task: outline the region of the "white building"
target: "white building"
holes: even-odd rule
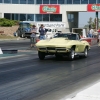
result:
[[[0,0],[0,18],[5,18],[14,20],[27,21],[35,22],[53,24],[51,25],[55,24],[55,26],[59,25],[63,25],[64,24],[67,30],[71,30],[71,28],[77,28],[78,26],[78,12],[84,12],[88,11],[87,6],[89,6],[89,10],[94,10],[94,11],[99,9],[99,7],[94,7],[94,9],[90,8],[95,4],[100,3],[100,0]],[[84,18],[85,14],[82,19],[85,20]],[[88,4],[92,4],[92,5],[88,5]]]

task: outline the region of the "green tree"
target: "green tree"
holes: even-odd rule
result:
[[[87,23],[84,27],[85,28],[89,28],[89,25],[91,25],[91,27],[95,29],[96,27],[96,18],[92,19],[94,18],[90,17],[88,22]],[[98,25],[100,28],[100,24],[99,26],[100,22],[100,19],[98,19]]]
[[[94,24],[93,23],[93,19],[94,18],[90,17],[88,23],[90,25]]]
[[[100,28],[100,18],[98,18],[98,28]]]
[[[85,25],[84,28],[89,28],[89,25]]]
[[[96,27],[96,18],[94,18],[94,21],[92,25],[93,25],[95,29]],[[100,28],[100,18],[98,18],[98,28]]]

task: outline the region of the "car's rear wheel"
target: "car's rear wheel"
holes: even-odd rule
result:
[[[87,46],[84,50],[84,57],[87,58],[88,54],[88,50]]]
[[[75,52],[74,48],[71,48],[71,50],[68,56],[69,61],[70,60],[74,60],[75,56]]]
[[[44,60],[45,58],[45,53],[43,52],[38,51],[38,56],[40,60]]]

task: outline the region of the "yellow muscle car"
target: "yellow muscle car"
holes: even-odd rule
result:
[[[74,59],[76,55],[83,57],[87,57],[88,55],[88,51],[90,48],[90,46],[88,42],[86,41],[84,41],[80,39],[80,35],[77,33],[56,33],[54,37],[54,38],[47,40],[40,40],[40,41],[36,43],[36,45],[38,52],[38,56],[40,60],[43,60],[44,59],[46,55],[55,55],[56,58],[61,58],[63,56],[68,56],[69,60],[73,60]]]

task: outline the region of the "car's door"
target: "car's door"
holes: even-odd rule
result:
[[[84,47],[85,45],[84,44],[80,39],[79,35],[77,33],[77,40],[78,48],[78,52],[83,52],[84,51]]]
[[[81,46],[79,39],[79,37],[77,37],[77,34],[71,34],[71,36],[70,34],[68,38],[71,40],[73,40],[72,45],[75,45],[76,46],[75,51],[76,52],[80,52]]]

